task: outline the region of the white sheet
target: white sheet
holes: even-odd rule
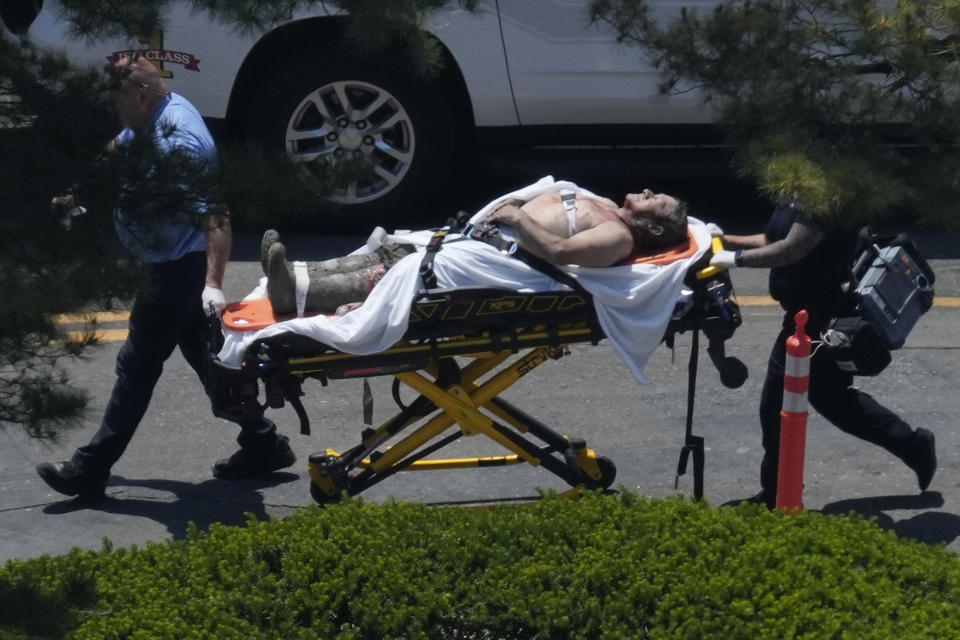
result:
[[[703,223],[691,217],[690,227],[699,248],[693,256],[667,265],[630,265],[599,268],[589,268],[570,265],[563,267],[593,295],[599,322],[611,344],[640,382],[647,382],[643,369],[650,356],[659,344],[681,292],[683,280],[689,268],[710,246],[711,237]],[[344,352],[362,355],[384,351],[401,339],[406,331],[410,308],[415,295],[423,287],[418,274],[422,254],[418,252],[404,258],[388,271],[361,307],[341,317],[317,316],[286,321],[256,332],[226,332],[225,344],[219,355],[222,361],[237,366],[251,342],[289,331],[304,334]],[[434,259],[434,269],[440,288],[478,285],[503,287],[523,292],[562,289],[566,287],[517,259],[502,255],[488,244],[466,240],[445,243]],[[563,188],[586,191],[569,182],[557,182],[548,176],[536,183],[496,199],[477,212],[471,220],[481,220],[495,204],[508,197],[528,199],[538,194]],[[430,231],[394,237],[423,247],[431,236]],[[372,240],[357,251],[369,251],[377,244]],[[383,237],[381,229],[370,238]]]

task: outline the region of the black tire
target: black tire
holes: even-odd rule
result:
[[[362,59],[350,53],[347,47],[331,47],[301,54],[281,62],[268,71],[251,104],[246,129],[246,137],[268,150],[285,150],[289,156],[302,158],[306,170],[317,162],[350,160],[377,168],[372,180],[357,181],[332,195],[329,203],[304,223],[318,230],[365,232],[378,224],[390,230],[404,225],[445,181],[454,156],[454,122],[450,100],[440,83],[434,79],[414,77],[405,67],[403,56]],[[302,135],[309,130],[316,135]]]
[[[597,456],[596,461],[599,467],[600,473],[600,477],[597,481],[585,475],[587,479],[586,486],[591,489],[608,489],[613,483],[616,477],[617,472],[616,467],[612,460],[605,456]]]
[[[310,456],[309,460],[310,472],[310,494],[313,500],[319,505],[340,501],[345,490],[349,491],[349,478],[346,471],[339,462],[339,457],[334,455],[325,455],[318,453]],[[315,482],[313,476],[315,469],[324,480],[331,484],[333,493],[329,493]]]
[[[613,483],[616,478],[617,472],[614,462],[609,458],[605,456],[598,456],[598,462],[601,472],[600,486],[604,489],[608,489]]]
[[[329,495],[315,483],[311,479],[310,484],[310,494],[315,503],[319,505],[324,505],[340,501],[342,497],[342,493],[338,492],[337,495]]]

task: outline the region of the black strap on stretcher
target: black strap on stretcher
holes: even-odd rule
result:
[[[435,255],[440,250],[450,228],[449,226],[435,230],[428,244],[421,262],[419,273],[420,277],[424,284],[425,289],[429,290],[437,288],[437,279],[433,268]]]
[[[480,241],[495,247],[503,254],[511,256],[527,264],[538,271],[558,281],[582,295],[587,302],[592,301],[592,296],[576,279],[556,265],[535,255],[519,246],[516,241],[505,239],[496,226],[486,224],[479,226],[470,225],[459,219],[455,220],[451,219],[451,224],[435,231],[428,244],[420,266],[419,274],[427,290],[437,288],[437,280],[433,268],[435,256],[441,248],[451,228],[457,228],[452,225],[459,225],[462,239],[470,239]]]
[[[311,435],[310,421],[305,408],[300,398],[305,395],[300,381],[292,377],[283,376],[272,380],[270,384],[265,385],[266,405],[272,408],[278,408],[284,406],[284,402],[288,402],[295,412],[300,422],[300,434],[305,435]],[[326,387],[326,380],[322,379],[322,384]]]
[[[588,302],[592,301],[592,295],[572,276],[555,265],[537,256],[522,248],[517,247],[513,255],[533,268],[543,273],[564,284],[574,291],[580,293]]]

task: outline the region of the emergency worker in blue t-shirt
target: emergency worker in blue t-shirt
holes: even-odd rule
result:
[[[148,406],[165,362],[177,346],[189,364],[203,380],[204,342],[207,332],[205,313],[219,313],[225,305],[222,283],[231,247],[231,231],[228,217],[207,211],[207,203],[192,198],[189,212],[182,207],[166,212],[161,205],[161,215],[140,216],[118,209],[114,214],[116,230],[124,246],[145,265],[147,281],[137,295],[129,319],[128,336],[117,357],[115,384],[100,427],[89,443],[77,450],[69,461],[39,464],[36,471],[49,486],[60,493],[92,499],[103,497],[110,470],[124,452]],[[216,150],[212,137],[197,110],[182,96],[168,91],[153,63],[136,55],[119,59],[111,69],[109,98],[124,128],[106,147],[113,152],[147,142],[163,155],[184,154],[199,168],[216,164]],[[286,436],[280,435],[272,422],[262,417],[240,425],[239,451],[213,465],[214,477],[239,480],[291,466],[296,460]],[[168,174],[158,171],[147,172],[142,202],[185,187],[179,184],[152,184],[151,177]],[[65,208],[77,207],[72,195],[53,199],[53,205]]]
[[[770,268],[769,281],[770,294],[785,311],[781,330],[771,351],[760,401],[760,417],[764,455],[760,471],[761,491],[745,501],[775,506],[777,490],[780,437],[780,415],[783,399],[787,338],[796,332],[794,316],[804,308],[810,316],[804,331],[816,341],[837,310],[842,295],[841,284],[849,275],[842,266],[851,262],[852,241],[849,234],[839,229],[829,229],[823,221],[807,213],[795,202],[775,207],[764,233],[745,236],[725,235],[714,225],[714,235],[722,235],[725,245],[735,250],[718,251],[710,263],[727,268],[738,267]],[[923,427],[915,429],[868,394],[853,387],[853,376],[840,368],[828,350],[820,349],[811,354],[808,397],[810,405],[833,425],[851,435],[884,448],[905,463],[916,474],[919,490],[926,491],[937,469],[934,434]]]

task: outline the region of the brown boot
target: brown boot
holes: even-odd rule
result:
[[[260,259],[264,275],[268,275],[268,253],[271,246],[280,241],[279,233],[273,229],[269,229],[263,234],[261,242]]]
[[[285,246],[280,242],[273,242],[267,252],[266,269],[268,294],[274,314],[278,316],[285,315],[291,315],[296,313],[296,289],[294,273],[287,260]]]

